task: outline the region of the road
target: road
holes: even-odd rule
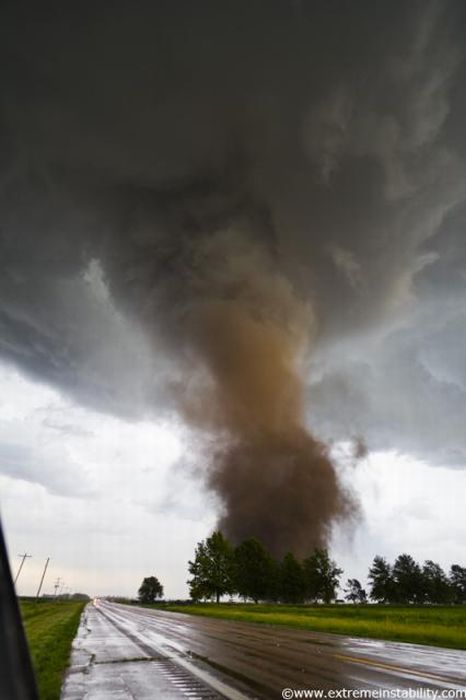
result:
[[[283,688],[299,689],[407,689],[466,690],[466,652],[295,630],[272,626],[220,620],[152,610],[100,601],[86,608],[74,646],[71,668],[62,691],[62,700],[182,700],[217,700],[224,697],[233,700],[281,698]]]

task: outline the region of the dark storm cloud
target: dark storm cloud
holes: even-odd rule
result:
[[[215,456],[208,479],[226,508],[223,524],[235,536],[274,528],[247,497],[262,483],[271,514],[279,509],[285,474],[298,515],[296,529],[290,524],[289,544],[297,543],[299,527],[310,530],[309,544],[325,543],[332,520],[352,513],[351,499],[342,489],[323,445],[305,432],[307,419],[328,439],[362,434],[370,447],[398,448],[439,457],[445,443],[461,459],[466,450],[459,419],[447,427],[442,417],[451,400],[461,416],[465,409],[464,364],[452,347],[461,339],[464,299],[464,205],[466,194],[463,133],[464,7],[461,2],[212,2],[104,3],[54,9],[7,5],[1,26],[3,109],[5,155],[1,172],[1,208],[0,349],[5,358],[103,410],[137,414],[159,407],[176,408],[192,424],[216,436]],[[287,546],[272,534],[268,539],[279,551]],[[303,403],[303,381],[309,379],[308,401]],[[272,454],[281,455],[279,468],[273,465]],[[323,476],[307,482],[312,469]],[[430,432],[425,431],[428,404]]]

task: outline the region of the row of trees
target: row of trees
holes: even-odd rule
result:
[[[219,531],[197,545],[194,560],[189,562],[189,571],[192,577],[188,582],[191,598],[197,600],[214,598],[218,603],[224,594],[237,594],[244,599],[280,601],[288,603],[299,603],[305,600],[329,602],[335,599],[340,577],[342,572],[330,558],[326,550],[318,550],[300,563],[290,552],[280,561],[276,561],[258,539],[247,539],[234,548]]]
[[[379,556],[374,558],[368,577],[371,585],[370,598],[376,602],[405,604],[409,603],[458,604],[466,603],[466,568],[456,564],[452,565],[448,576],[438,564],[430,560],[426,561],[422,567],[409,554],[401,554],[392,565],[385,559]]]
[[[343,572],[331,558],[326,549],[317,549],[308,557],[299,562],[292,553],[286,554],[281,561],[276,561],[258,539],[247,539],[235,548],[218,530],[212,536],[197,544],[194,560],[189,562],[189,572],[192,576],[188,581],[192,600],[215,599],[218,603],[223,595],[239,595],[242,599],[280,601],[287,603],[317,602],[330,603],[336,599]],[[448,576],[438,564],[427,560],[422,567],[409,555],[401,554],[392,565],[380,556],[375,556],[368,575],[370,584],[369,597],[358,579],[348,579],[344,589],[346,600],[356,603],[367,603],[368,597],[375,602],[405,604],[411,603],[458,604],[466,603],[466,568],[454,564]]]

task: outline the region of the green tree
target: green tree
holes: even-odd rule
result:
[[[370,598],[375,601],[381,603],[393,602],[394,598],[394,583],[390,564],[382,556],[375,556],[371,567],[369,570],[368,578],[371,583]]]
[[[452,591],[452,596],[455,603],[460,604],[466,603],[466,568],[455,564],[451,566],[449,579]]]
[[[204,541],[199,542],[196,548],[194,560],[189,562],[188,567],[192,577],[188,582],[191,598],[197,600],[215,597],[217,604],[223,594],[234,592],[233,571],[233,550],[229,542],[225,539],[220,531],[216,531]]]
[[[330,557],[326,549],[316,549],[312,555],[303,561],[303,565],[305,584],[305,598],[312,600],[321,600],[327,604],[336,598],[336,592],[338,588],[340,577],[343,572]]]
[[[142,583],[138,591],[138,597],[141,603],[153,603],[157,598],[161,598],[163,595],[163,587],[155,576],[153,576],[144,578]]]
[[[441,604],[450,602],[452,595],[452,588],[447,576],[440,565],[428,559],[424,564],[422,571],[423,583],[425,598],[426,602]]]
[[[356,603],[362,604],[367,603],[367,595],[365,590],[357,579],[348,579],[345,590],[345,599],[351,602]]]
[[[393,578],[395,586],[395,596],[396,602],[403,603],[419,603],[424,601],[424,583],[422,573],[420,567],[410,555],[406,554],[402,554],[397,557],[393,567]]]
[[[273,588],[274,578],[274,562],[271,556],[262,543],[257,540],[252,538],[244,541],[234,550],[234,580],[236,592],[241,596],[245,598],[251,598],[256,603],[261,600],[273,597],[274,592]]]
[[[284,557],[279,568],[279,597],[283,602],[295,604],[296,603],[303,603],[305,594],[305,580],[303,568],[290,551]]]

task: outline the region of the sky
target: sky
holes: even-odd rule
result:
[[[288,1],[127,3],[71,6],[4,3],[0,25],[1,66],[0,265],[0,504],[14,571],[23,552],[31,553],[18,580],[20,593],[33,593],[46,558],[51,557],[46,590],[58,576],[74,591],[134,595],[143,576],[157,574],[170,596],[186,596],[187,563],[197,542],[219,525],[234,540],[259,535],[278,556],[290,548],[300,556],[318,545],[328,545],[348,576],[364,579],[372,556],[410,552],[418,559],[465,564],[461,547],[466,531],[460,511],[466,476],[466,270],[465,5],[460,0],[397,2]]]
[[[18,581],[19,594],[35,595],[46,558],[51,557],[43,591],[51,593],[58,576],[66,589],[98,595],[135,595],[143,577],[156,574],[170,597],[187,597],[187,564],[198,541],[209,535],[215,525],[216,503],[179,465],[189,445],[179,426],[146,422],[130,422],[82,408],[45,385],[32,382],[4,364],[0,371],[2,394],[0,421],[3,461],[1,480],[2,511],[14,575],[21,561],[17,554],[30,553]],[[410,551],[419,561],[433,559],[448,569],[452,562],[463,562],[465,530],[462,495],[466,486],[466,472],[430,465],[394,452],[374,452],[349,472],[351,481],[363,504],[363,519],[353,532],[336,531],[331,552],[344,571],[343,584],[349,576],[365,581],[370,561],[378,553],[393,561],[401,552]]]

